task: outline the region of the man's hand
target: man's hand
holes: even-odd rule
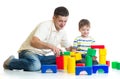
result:
[[[60,54],[61,49],[54,46],[53,45],[51,50],[55,53],[54,54],[57,56],[61,55]]]

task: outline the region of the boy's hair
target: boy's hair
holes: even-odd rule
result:
[[[56,16],[56,17],[60,15],[61,16],[69,16],[69,12],[68,9],[62,6],[58,7],[54,10],[54,16]]]
[[[81,19],[79,22],[79,29],[81,29],[81,27],[86,26],[90,27],[90,24],[89,20],[85,19]]]

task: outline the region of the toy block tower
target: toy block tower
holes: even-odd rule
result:
[[[107,55],[106,50],[104,45],[91,45],[91,48],[95,49],[99,49],[99,64],[104,64],[105,66],[106,62],[106,53]]]

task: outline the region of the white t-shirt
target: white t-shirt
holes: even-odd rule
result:
[[[68,42],[66,34],[64,30],[57,31],[52,20],[48,20],[50,21],[46,21],[41,23],[34,29],[26,40],[22,45],[19,50],[19,51],[28,49],[29,50],[34,51],[32,52],[38,53],[45,54],[45,52],[50,51],[52,50],[48,49],[50,50],[43,49],[39,49],[35,48],[30,45],[30,41],[34,35],[35,36],[38,37],[41,41],[51,44],[58,47],[59,46],[66,48],[70,47],[72,45]],[[44,50],[44,53],[43,52]]]

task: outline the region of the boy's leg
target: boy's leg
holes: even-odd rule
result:
[[[82,54],[82,59],[75,62],[78,63],[85,63],[86,60],[85,59],[86,54]]]
[[[82,60],[77,60],[76,63],[84,63],[85,65],[85,58],[80,59]]]
[[[14,69],[21,70],[22,69],[26,71],[33,71],[40,70],[41,66],[40,62],[37,56],[35,56],[37,55],[28,50],[24,50],[20,52],[19,55],[19,59],[17,59],[13,58],[9,63],[8,65],[8,69],[12,69],[10,70]]]
[[[92,64],[93,62],[93,65],[98,65],[98,61],[97,60],[93,60]]]

